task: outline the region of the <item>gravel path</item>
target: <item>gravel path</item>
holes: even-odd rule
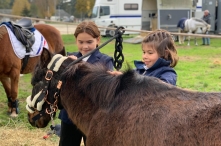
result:
[[[74,34],[75,30],[77,25],[71,24],[48,24],[52,26],[53,26],[59,30],[61,34]]]

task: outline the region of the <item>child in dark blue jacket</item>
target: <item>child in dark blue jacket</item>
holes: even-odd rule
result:
[[[143,75],[148,76],[156,77],[167,83],[174,85],[176,85],[177,77],[177,75],[174,69],[172,68],[176,66],[178,60],[177,51],[173,40],[169,32],[165,30],[157,30],[155,31],[150,33],[146,36],[142,42],[142,50],[143,54],[142,57],[142,61],[134,61],[135,66],[138,73]],[[120,74],[121,74],[121,72],[115,71],[111,72],[110,73],[115,75]]]
[[[80,52],[68,53],[68,56],[74,59],[76,59],[82,56],[93,50],[97,47],[100,42],[100,32],[98,28],[95,24],[94,22],[88,21],[84,21],[78,25],[75,31],[74,35],[76,39],[76,43],[79,51]],[[59,117],[61,120],[61,126],[60,137],[59,146],[80,146],[81,140],[83,136],[84,139],[84,143],[86,138],[84,135],[75,125],[68,117],[67,111],[63,109],[63,110],[60,111]],[[89,56],[83,59],[83,60],[88,62],[92,64],[99,63],[100,63],[106,66],[109,70],[113,70],[113,58],[101,53],[99,50],[97,50]]]

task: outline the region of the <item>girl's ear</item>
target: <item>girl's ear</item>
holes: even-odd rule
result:
[[[166,48],[164,57],[167,61],[169,58],[169,50],[167,49]]]
[[[100,35],[97,39],[97,47],[100,43],[100,39],[101,39]]]

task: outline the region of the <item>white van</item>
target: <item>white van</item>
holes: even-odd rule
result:
[[[142,0],[96,0],[95,4],[92,11],[92,19],[96,24],[99,28],[102,36],[113,36],[115,32],[114,30],[110,30],[104,29],[107,27],[111,27],[115,28],[119,26],[123,26],[125,29],[132,30],[141,30],[142,20],[141,21],[142,9]],[[125,34],[137,34],[140,32],[126,31],[125,30]]]

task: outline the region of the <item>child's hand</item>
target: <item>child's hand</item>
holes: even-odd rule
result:
[[[119,75],[124,74],[122,72],[118,71],[107,71],[109,74],[114,75]]]
[[[77,60],[77,57],[73,55],[71,55],[67,57],[70,58],[74,60]]]

